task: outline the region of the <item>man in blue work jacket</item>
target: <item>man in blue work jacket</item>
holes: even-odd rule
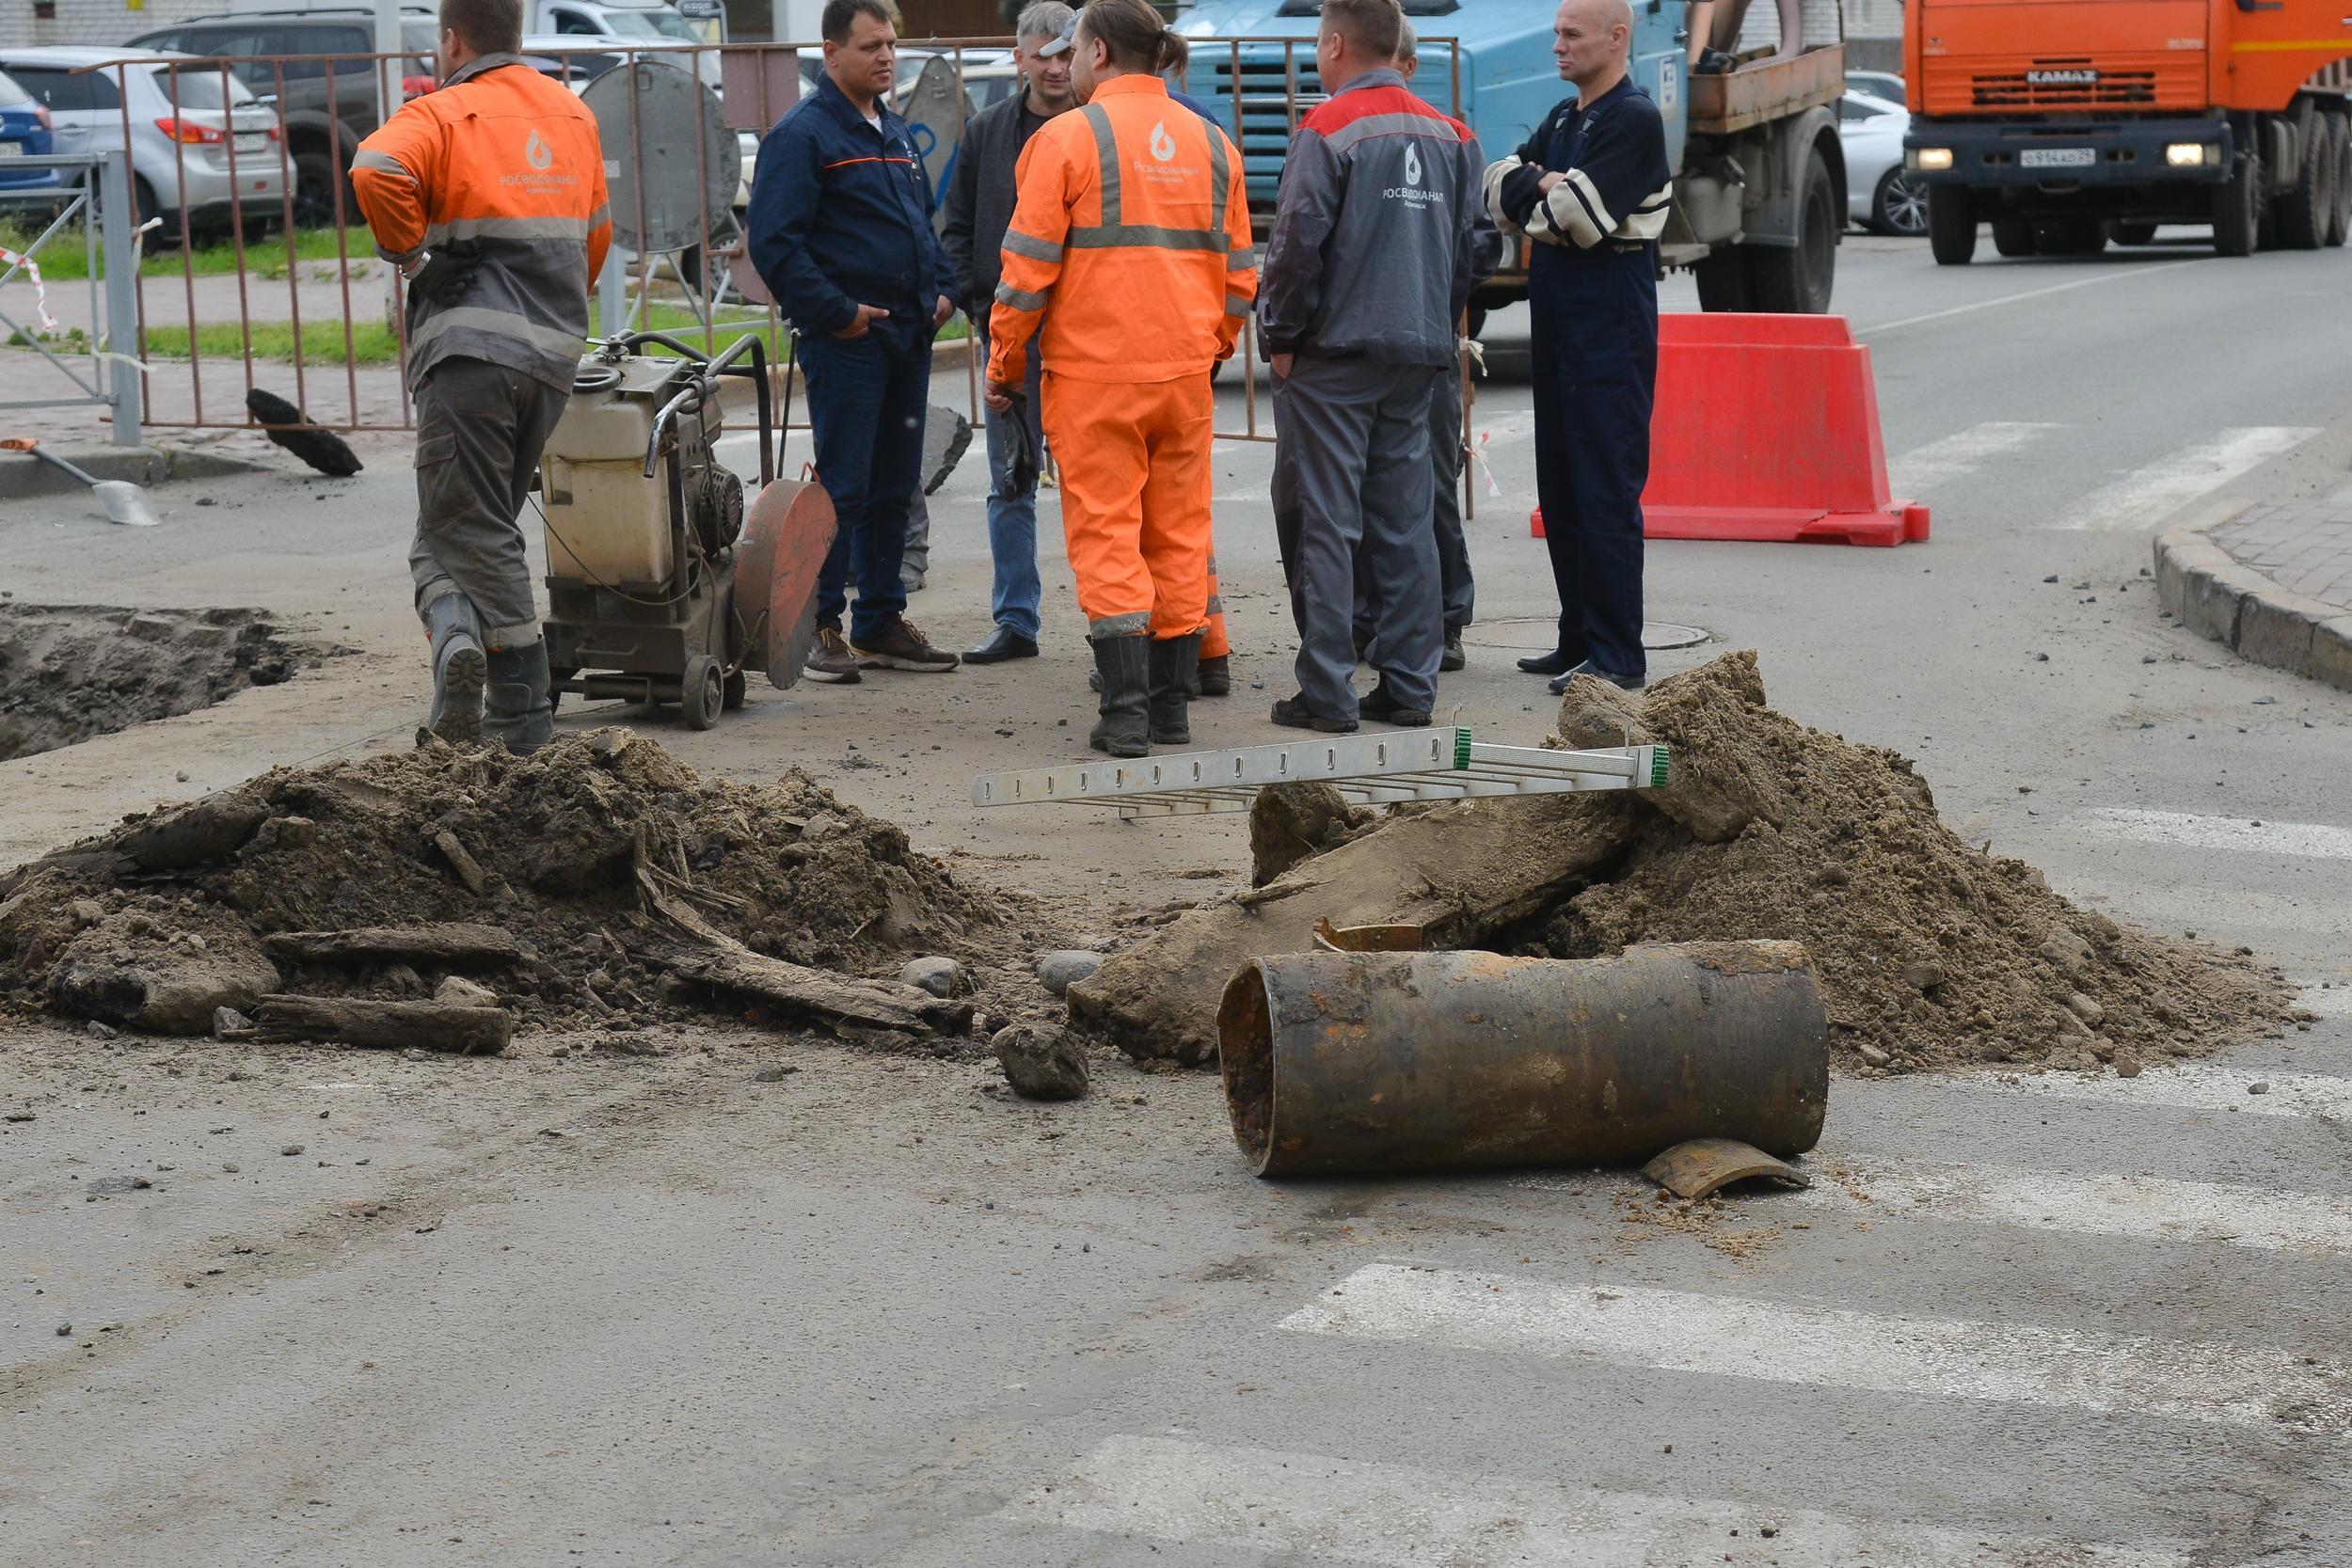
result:
[[[932,338],[955,309],[950,274],[931,226],[931,192],[906,122],[884,103],[895,78],[896,33],[885,0],[828,0],[821,16],[825,71],[812,94],[789,110],[761,143],[747,220],[753,261],[793,327],[808,393],[819,480],[834,506],[838,531],[819,580],[817,641],[805,672],[814,680],[851,684],[868,668],[943,672],[956,668],[957,657],[933,647],[903,615],[906,596],[900,575],[910,509],[920,477]],[[846,641],[841,624],[851,572],[859,594]]]
[[[1485,171],[1486,199],[1501,226],[1532,238],[1529,275],[1538,492],[1561,610],[1556,648],[1549,655],[1518,661],[1526,672],[1551,676],[1555,695],[1577,674],[1593,674],[1632,690],[1646,683],[1642,630],[1643,519],[1639,501],[1647,479],[1657,354],[1656,241],[1665,223],[1672,192],[1662,120],[1657,106],[1627,75],[1633,17],[1628,0],[1563,0],[1555,19],[1553,56],[1578,95],[1554,108],[1521,148]]]

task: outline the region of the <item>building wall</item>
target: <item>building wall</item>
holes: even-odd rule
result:
[[[0,47],[56,44],[107,45],[122,43],[135,36],[193,16],[228,8],[223,0],[148,0],[136,9],[123,0],[0,0]]]

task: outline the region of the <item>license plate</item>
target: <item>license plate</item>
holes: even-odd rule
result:
[[[2020,154],[2021,167],[2074,167],[2092,166],[2096,161],[2095,150],[2088,148],[2048,148],[2024,150]]]
[[[233,149],[239,154],[260,153],[266,150],[269,144],[266,133],[243,133],[233,136]]]
[[[24,143],[11,141],[0,141],[0,157],[24,156]]]

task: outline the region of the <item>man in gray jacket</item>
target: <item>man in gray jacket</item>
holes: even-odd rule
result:
[[[1435,531],[1430,408],[1435,383],[1459,363],[1455,321],[1483,249],[1476,214],[1483,157],[1470,131],[1409,91],[1394,66],[1405,21],[1397,0],[1324,0],[1315,68],[1330,97],[1303,120],[1289,148],[1261,274],[1260,327],[1274,373],[1282,383],[1277,456],[1295,487],[1298,535],[1291,594],[1301,638],[1296,695],[1274,704],[1275,722],[1335,734],[1356,730],[1359,714],[1401,726],[1429,724],[1444,636]],[[1360,550],[1370,561],[1379,685],[1359,702],[1352,686],[1355,561]]]
[[[987,356],[986,326],[1001,270],[1001,249],[1016,201],[1015,166],[1030,136],[1049,119],[1076,105],[1067,52],[1042,56],[1039,49],[1057,39],[1074,14],[1063,0],[1034,0],[1016,23],[1016,64],[1024,89],[978,112],[966,122],[943,206],[942,242],[961,306],[974,327],[976,354]],[[1036,471],[1043,449],[1039,409],[1042,355],[1029,354],[1025,397],[1009,412],[988,416],[985,439],[992,484],[987,508],[993,568],[993,635],[962,656],[968,663],[984,664],[1037,656],[1041,586],[1036,557]],[[1015,462],[1025,433],[1028,462]]]

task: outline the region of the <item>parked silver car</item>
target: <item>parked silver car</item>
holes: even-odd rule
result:
[[[183,214],[190,229],[221,227],[239,207],[248,222],[279,217],[286,187],[279,119],[235,76],[188,55],[83,46],[31,46],[0,50],[0,68],[46,107],[52,119],[56,152],[66,155],[111,152],[123,149],[127,122],[138,219],[161,216],[176,235]]]
[[[1909,178],[1904,167],[1903,143],[1911,118],[1902,104],[1850,89],[1840,100],[1838,133],[1847,169],[1851,220],[1881,233],[1913,237],[1926,233],[1925,191]]]

